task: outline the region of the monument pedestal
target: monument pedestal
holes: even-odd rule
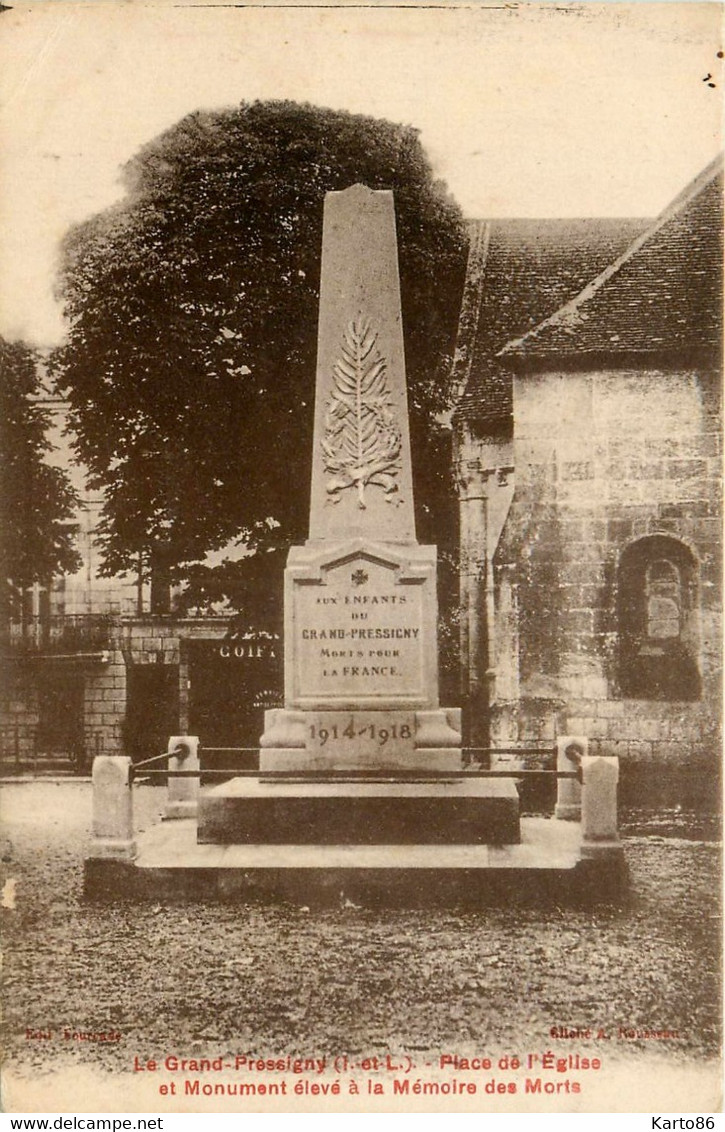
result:
[[[266,713],[258,779],[240,778],[206,792],[199,801],[199,843],[341,846],[517,844],[520,840],[517,790],[513,781],[456,778],[462,766],[460,710],[441,708],[438,697],[436,547],[418,544],[415,531],[405,369],[393,197],[358,185],[325,199],[309,539],[290,550],[284,577],[285,707]]]

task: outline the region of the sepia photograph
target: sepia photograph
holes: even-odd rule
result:
[[[197,3],[160,0],[6,0],[0,6],[0,554],[4,562],[0,638],[0,754],[3,1112],[108,1113],[180,1114],[267,1113],[720,1113],[722,1102],[722,713],[723,9],[721,3]]]

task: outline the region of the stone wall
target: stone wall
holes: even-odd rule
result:
[[[720,578],[721,436],[719,387],[714,375],[689,372],[604,370],[600,372],[554,372],[518,375],[514,384],[516,494],[496,560],[499,592],[509,569],[513,571],[518,609],[520,698],[533,704],[521,717],[526,740],[538,729],[542,698],[549,701],[547,714],[571,731],[590,735],[595,753],[619,754],[631,760],[672,759],[716,749],[719,723],[721,606]],[[621,619],[618,615],[619,568],[623,552],[637,540],[655,535],[681,542],[693,559],[696,582],[693,640],[702,686],[701,701],[687,702],[624,698],[620,687]],[[505,671],[508,658],[499,655],[496,662]]]
[[[550,745],[558,732],[588,734],[592,753],[618,754],[629,763],[676,765],[686,755],[690,765],[716,760],[719,750],[721,661],[721,418],[719,381],[714,373],[602,369],[598,371],[523,373],[515,376],[513,455],[509,443],[459,429],[458,468],[462,514],[473,522],[462,523],[462,607],[483,625],[480,652],[471,658],[468,640],[462,640],[463,686],[481,683],[482,666],[487,667],[488,737],[492,745],[520,743]],[[687,584],[692,610],[688,632],[702,694],[693,700],[632,698],[622,687],[622,555],[638,545],[677,545],[693,566]],[[491,527],[496,505],[491,489],[507,463],[514,465],[515,493],[497,546],[491,551]],[[486,587],[480,564],[485,544],[493,555],[493,571]]]
[[[66,660],[82,671],[82,763],[87,769],[97,754],[123,754],[127,746],[129,711],[129,673],[132,668],[162,666],[169,669],[172,679],[178,683],[179,713],[169,733],[184,733],[188,727],[188,662],[182,642],[192,639],[223,639],[229,619],[179,619],[147,616],[120,618],[110,625],[110,639],[102,654],[103,658]],[[15,660],[8,664],[8,672],[3,684],[3,697],[0,701],[0,747],[3,763],[10,768],[16,759],[26,763],[34,756],[39,728],[38,691],[50,667],[60,662],[51,656],[33,658],[29,661]]]
[[[119,641],[115,638],[108,653],[108,661],[101,666],[95,666],[87,671],[84,683],[83,726],[85,763],[89,765],[95,755],[108,755],[121,754],[123,750],[122,729],[126,698],[126,669]]]

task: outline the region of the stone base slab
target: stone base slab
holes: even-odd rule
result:
[[[111,860],[132,860],[136,857],[137,848],[135,840],[94,838],[90,843],[89,858]]]
[[[110,902],[120,899],[258,901],[283,899],[306,904],[339,906],[347,901],[371,907],[478,906],[523,901],[546,905],[572,902],[575,906],[619,899],[627,888],[627,871],[622,859],[580,860],[580,825],[543,818],[521,818],[521,843],[510,845],[198,845],[195,821],[160,822],[139,835],[136,861],[86,859],[84,887],[86,897]]]
[[[567,803],[557,803],[555,807],[555,816],[558,820],[573,821],[581,821],[581,804]]]
[[[621,857],[623,854],[623,847],[621,843],[618,839],[612,839],[592,840],[583,838],[581,848],[581,855],[582,859],[597,859],[601,857]]]
[[[188,800],[184,801],[172,801],[167,804],[164,816],[164,820],[175,820],[195,817],[197,813],[198,804],[196,800]]]
[[[513,780],[464,780],[437,782],[267,782],[255,778],[235,779],[210,790],[199,799],[198,840],[200,844],[445,844],[512,844],[520,841],[518,794]]]

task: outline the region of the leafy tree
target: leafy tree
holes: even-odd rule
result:
[[[73,545],[73,535],[65,522],[73,516],[77,498],[64,472],[44,461],[52,446],[47,437],[50,420],[47,412],[37,398],[42,392],[38,374],[38,357],[27,345],[0,340],[0,530],[0,565],[3,583],[1,602],[4,616],[8,613],[13,594],[37,582],[47,583],[53,575],[78,570],[81,561]]]
[[[434,177],[414,129],[374,119],[287,102],[267,102],[192,114],[141,150],[125,167],[126,199],[72,231],[65,241],[61,291],[71,330],[55,362],[70,407],[78,454],[89,470],[91,486],[105,493],[101,535],[105,573],[135,571],[141,556],[151,571],[190,582],[189,602],[234,596],[237,606],[252,591],[271,583],[278,601],[280,575],[266,552],[281,552],[307,535],[323,202],[325,193],[357,183],[395,190],[419,537],[439,541],[440,499],[447,494],[450,463],[436,416],[445,407],[446,375],[465,268],[465,239],[460,211]],[[239,535],[256,555],[211,571],[192,564]]]

